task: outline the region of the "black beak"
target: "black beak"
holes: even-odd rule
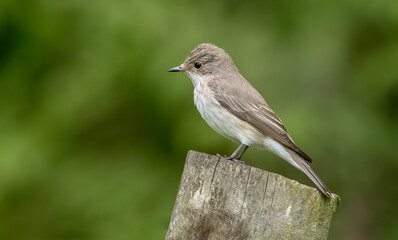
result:
[[[177,67],[175,67],[168,70],[168,72],[184,72],[187,70],[185,69],[184,69],[179,66]]]

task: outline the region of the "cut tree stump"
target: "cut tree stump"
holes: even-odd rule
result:
[[[177,197],[166,237],[167,240],[177,239],[295,239],[293,240],[327,239],[331,218],[339,202],[339,197],[333,193],[331,198],[326,198],[316,189],[286,178],[280,175],[215,156],[193,151],[189,151],[181,180]]]

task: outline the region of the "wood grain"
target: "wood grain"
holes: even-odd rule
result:
[[[176,239],[307,239],[327,239],[330,222],[339,200],[338,196],[333,193],[330,199],[325,197],[317,190],[276,174],[225,159],[199,152],[189,151],[183,173],[177,197],[166,237],[167,240]]]

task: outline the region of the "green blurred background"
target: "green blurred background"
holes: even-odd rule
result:
[[[193,104],[193,86],[186,75],[168,73],[167,69],[179,65],[196,44],[211,42],[225,49],[231,56],[242,73],[259,91],[282,120],[297,144],[315,160],[312,166],[333,192],[339,194],[342,200],[331,224],[330,239],[398,239],[398,176],[398,1],[279,1],[200,1],[124,0],[110,1],[0,0],[0,239],[91,239],[95,240],[164,239],[172,211],[187,151],[191,149],[209,153],[230,154],[237,145],[213,132],[201,118]],[[311,181],[289,164],[269,153],[250,148],[243,159],[250,165],[278,173],[312,186]]]

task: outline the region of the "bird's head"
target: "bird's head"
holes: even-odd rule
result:
[[[191,79],[195,86],[199,82],[204,78],[211,75],[215,77],[221,74],[237,71],[236,67],[233,62],[229,55],[222,49],[212,44],[208,43],[204,43],[197,46],[192,50],[183,63],[179,66],[172,68],[167,71],[172,72],[185,72]]]

